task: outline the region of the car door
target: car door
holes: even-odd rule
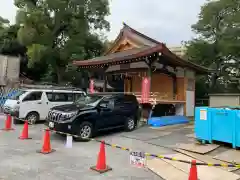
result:
[[[19,110],[19,118],[26,118],[27,115],[31,112],[37,112],[39,115],[41,120],[42,118],[43,120],[44,109],[41,107],[45,106],[42,104],[42,92],[40,91],[33,91],[35,92],[30,92],[22,101]]]
[[[99,129],[106,129],[114,127],[116,124],[114,120],[115,116],[113,112],[114,106],[114,99],[112,98],[105,98],[99,103],[98,107],[99,111],[99,119],[97,121],[97,125]]]
[[[113,125],[118,126],[122,126],[126,123],[125,122],[127,115],[126,110],[127,106],[125,106],[124,99],[123,97],[117,97],[116,99],[115,97],[114,110],[113,108],[114,118],[114,122],[115,124]]]

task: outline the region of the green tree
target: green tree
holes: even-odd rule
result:
[[[20,57],[21,62],[20,67],[20,73],[33,80],[40,80],[41,76],[41,74],[45,73],[47,69],[45,64],[39,63],[38,63],[33,66],[29,68],[27,65],[28,61],[27,52],[27,48],[19,43],[17,39],[18,29],[19,31],[20,26],[18,25],[9,25],[9,21],[5,20],[1,24],[0,27],[2,27],[0,33],[0,54],[12,56],[16,56]],[[2,22],[1,19],[4,19],[0,17],[0,21]]]
[[[210,68],[215,71],[210,76],[205,78],[205,81],[202,81],[202,86],[205,87],[204,82],[208,82],[211,91],[215,91],[221,89],[227,89],[231,88],[232,90],[236,89],[237,84],[233,84],[232,78],[240,75],[239,69],[240,67],[240,0],[218,0],[214,1],[209,1],[202,6],[198,22],[192,26],[193,31],[197,34],[196,38],[186,43],[187,48],[187,52],[186,54],[187,58],[196,63]]]
[[[24,57],[26,54],[26,47],[20,44],[17,39],[17,33],[19,29],[19,26],[15,25],[10,25],[10,26],[3,28],[5,29],[1,31],[0,36],[0,53],[5,55],[18,56]]]
[[[31,67],[38,62],[45,62],[47,66],[52,71],[47,74],[55,75],[57,83],[62,81],[68,65],[73,59],[77,59],[81,60],[99,55],[103,49],[103,44],[99,36],[95,33],[95,30],[109,30],[109,23],[104,19],[109,13],[109,7],[108,0],[83,0],[79,1],[75,0],[15,0],[15,4],[19,9],[16,19],[17,23],[22,26],[18,33],[18,38],[19,42],[27,47],[28,51],[29,61],[28,65]]]

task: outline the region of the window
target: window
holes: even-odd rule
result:
[[[75,93],[77,94],[73,94],[75,95],[74,100],[75,98],[75,101],[79,99],[85,95],[82,93]]]
[[[100,102],[99,106],[100,104],[100,107],[114,109],[114,99],[112,98],[105,98]]]
[[[54,99],[53,93],[49,92],[46,92],[47,99],[51,102],[55,100]]]
[[[72,93],[66,93],[67,97],[67,101],[69,102],[73,102],[74,100],[74,94]]]
[[[47,97],[50,102],[73,102],[74,100],[74,93],[66,93],[50,92],[46,92]]]
[[[34,101],[41,100],[42,92],[31,92],[30,94],[25,97],[23,101]]]
[[[78,104],[85,104],[89,105],[90,104],[100,102],[98,101],[102,99],[102,96],[96,95],[91,95],[83,96],[85,95],[81,96],[80,98],[76,99],[75,103]]]
[[[14,93],[13,91],[13,95],[9,97],[8,98],[12,100],[19,100],[20,96],[24,94],[25,93],[27,92],[25,91],[20,90]]]

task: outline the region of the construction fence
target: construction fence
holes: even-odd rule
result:
[[[19,88],[15,88],[0,86],[0,113],[3,112],[3,106],[6,100],[11,97],[19,91]]]

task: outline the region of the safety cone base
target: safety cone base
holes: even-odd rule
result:
[[[13,128],[3,128],[0,130],[5,131],[11,131],[16,129]]]
[[[35,151],[38,153],[44,154],[48,154],[52,153],[56,151],[55,149],[51,149],[51,151],[47,151],[45,152],[41,150]]]
[[[92,166],[91,168],[90,166],[90,169],[100,173],[100,174],[103,173],[107,172],[112,170],[112,168],[108,166],[106,166],[106,169],[101,170],[96,168],[96,166]]]
[[[33,138],[26,137],[28,138],[22,137],[18,137],[18,139],[23,140],[28,140]]]

